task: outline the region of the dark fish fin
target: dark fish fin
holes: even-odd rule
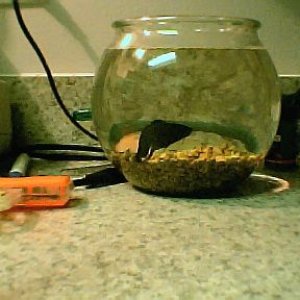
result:
[[[167,147],[173,143],[174,143],[188,136],[192,132],[192,128],[188,127],[188,126],[176,123],[174,123],[164,122],[162,125],[162,123],[158,125],[157,130],[157,135],[158,139],[154,141],[156,142],[154,146],[156,149],[154,150]]]
[[[139,161],[143,158],[147,157],[149,153],[149,148],[150,150],[151,146],[147,133],[146,135],[144,131],[143,130],[140,136],[138,148],[138,151],[136,155],[137,160],[139,160]]]

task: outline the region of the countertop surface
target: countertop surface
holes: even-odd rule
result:
[[[95,189],[79,189],[74,191],[75,196],[80,198],[67,208],[50,210],[18,212],[0,216],[0,300],[31,299],[206,299],[300,299],[300,170],[290,173],[270,173],[275,176],[285,179],[290,183],[290,189],[279,192],[284,183],[253,176],[234,196],[215,199],[202,199],[172,198],[149,195],[136,190],[126,183]],[[57,174],[66,163],[57,164],[49,163],[41,172]]]

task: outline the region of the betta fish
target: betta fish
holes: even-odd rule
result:
[[[155,150],[168,147],[170,145],[188,136],[192,132],[192,128],[185,125],[169,122],[161,120],[154,120],[147,126],[142,130],[141,135],[139,140],[138,151],[135,158],[139,161],[144,158],[150,158]]]

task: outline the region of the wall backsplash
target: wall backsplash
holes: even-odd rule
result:
[[[0,80],[6,81],[10,88],[10,98],[12,110],[13,122],[13,141],[19,145],[25,145],[37,143],[61,143],[65,144],[72,143],[93,145],[94,141],[84,135],[70,123],[56,103],[54,99],[47,80],[46,76],[0,76]],[[81,108],[90,108],[90,100],[94,77],[86,75],[74,76],[59,76],[55,77],[58,89],[62,97],[67,108],[72,112]],[[291,94],[300,89],[300,77],[295,76],[293,77],[280,77],[280,82],[283,94]],[[91,125],[87,121],[88,130]]]
[[[61,143],[66,144],[70,143],[85,144],[94,144],[95,142],[83,134],[70,123],[55,101],[47,80],[46,76],[36,76],[12,77],[2,77],[10,86],[10,98],[12,110],[13,126],[13,141],[21,145],[25,145],[37,143]],[[66,106],[71,113],[76,109],[90,107],[90,99],[93,83],[93,76],[59,76],[55,78],[57,87]]]

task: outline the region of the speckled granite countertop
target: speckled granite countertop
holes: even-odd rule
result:
[[[0,300],[29,299],[196,299],[300,299],[300,171],[285,174],[291,185],[290,189],[277,194],[271,191],[271,186],[266,183],[251,181],[234,198],[214,199],[175,199],[144,194],[134,189],[126,183],[99,189],[79,190],[75,193],[83,198],[70,208],[22,213],[18,215],[2,217],[0,225]]]

